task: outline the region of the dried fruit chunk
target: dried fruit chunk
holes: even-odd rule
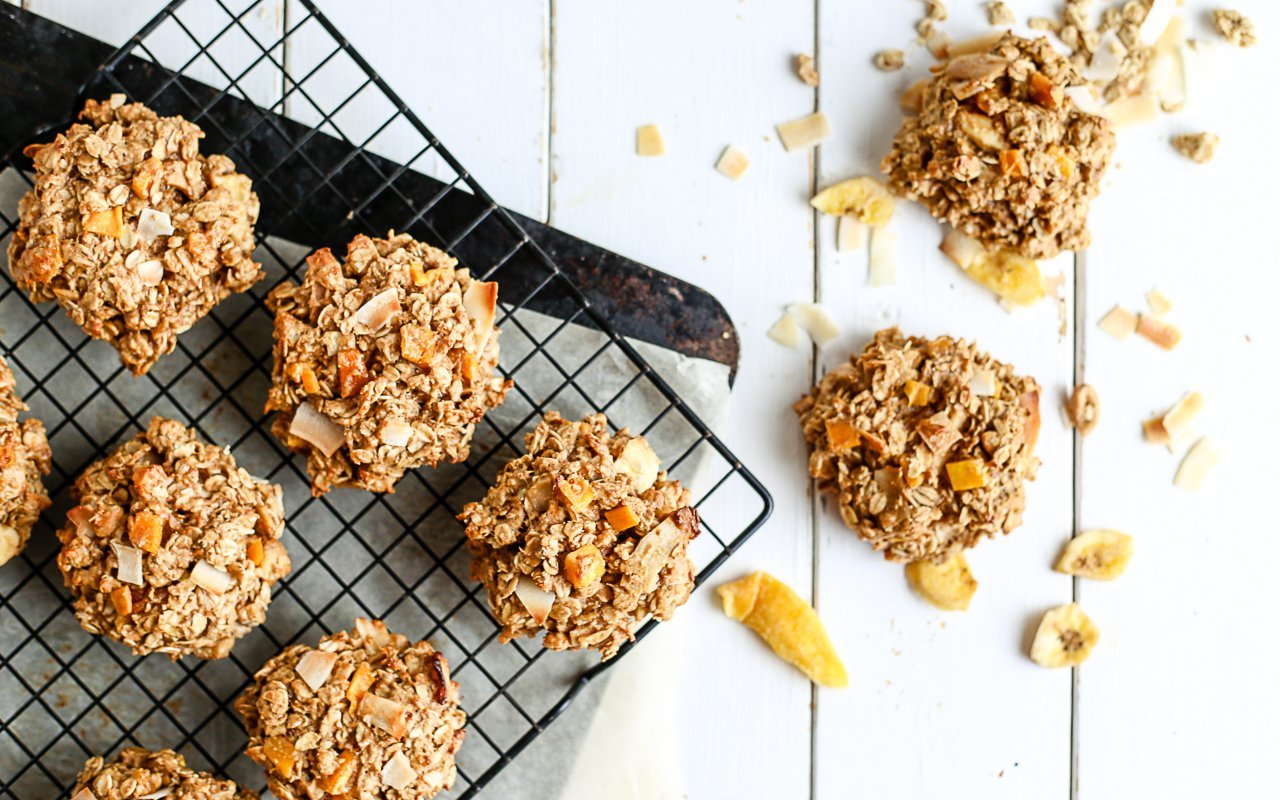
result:
[[[1119,531],[1103,529],[1084,531],[1071,539],[1066,545],[1054,567],[1056,571],[1076,576],[1097,580],[1111,580],[1120,576],[1126,569],[1133,553],[1132,537]]]
[[[630,478],[636,493],[644,494],[656,481],[660,468],[660,463],[657,455],[641,435],[628,440],[614,463],[615,472]]]
[[[560,499],[572,513],[579,514],[586,510],[595,498],[595,493],[589,482],[582,476],[575,475],[567,478],[556,479],[556,491]]]
[[[588,544],[567,554],[564,563],[564,573],[567,580],[577,589],[582,589],[599,580],[604,573],[605,567],[604,559],[598,548],[593,544]]]
[[[1041,73],[1037,72],[1032,72],[1029,77],[1028,82],[1031,98],[1039,105],[1045,108],[1053,109],[1061,105],[1063,98],[1063,89]]]
[[[986,471],[984,462],[980,459],[968,459],[946,463],[946,469],[952,488],[956,491],[963,491],[981,488],[986,485]]]
[[[127,616],[133,613],[133,604],[132,591],[126,586],[120,586],[110,592],[110,599],[117,614],[121,616]]]
[[[842,451],[857,446],[860,440],[860,435],[857,428],[849,421],[828,419],[824,423],[828,446],[832,451]]]
[[[1163,349],[1167,351],[1174,349],[1181,339],[1181,332],[1171,324],[1157,317],[1145,314],[1139,314],[1136,328],[1137,333]]]
[[[116,206],[107,210],[92,212],[88,214],[83,224],[84,230],[91,233],[119,238],[124,234],[124,229],[121,206]]]
[[[357,765],[357,753],[351,749],[346,749],[339,754],[337,765],[333,772],[316,782],[323,790],[332,795],[340,795],[344,793]]]
[[[620,533],[635,527],[639,523],[639,519],[629,506],[624,504],[612,509],[606,511],[604,515],[607,521],[616,531]]]
[[[917,561],[907,564],[904,569],[907,582],[920,597],[939,609],[949,611],[966,611],[978,584],[971,573],[963,554],[957,554],[941,564],[935,564],[929,561]]]
[[[297,756],[295,745],[291,740],[283,736],[271,736],[264,741],[263,753],[273,766],[277,774],[287,780],[291,779]]]
[[[265,553],[261,537],[257,536],[246,537],[245,545],[246,547],[246,557],[254,564],[259,567],[263,565],[265,558]]]
[[[732,145],[727,145],[715,165],[715,169],[732,180],[736,181],[740,179],[749,166],[749,160],[745,152]]]
[[[1049,610],[1042,619],[1033,640],[1030,651],[1031,659],[1042,666],[1055,668],[1079,665],[1087,659],[1099,636],[1097,628],[1085,613],[1076,604],[1071,603]]]
[[[1016,149],[1009,149],[1001,152],[1000,157],[1000,165],[1002,174],[1011,177],[1027,177],[1028,173],[1026,162],[1020,150]]]
[[[137,197],[144,199],[148,198],[161,172],[162,162],[159,158],[153,156],[143,161],[136,170],[131,182],[132,190]]]
[[[152,555],[157,554],[160,550],[164,524],[163,520],[159,515],[149,512],[140,512],[129,520],[129,540],[136,547]]]
[[[860,176],[837,183],[821,191],[811,199],[810,205],[823,213],[835,216],[853,215],[864,224],[881,227],[890,221],[896,206],[896,201],[885,185],[872,177]]]
[[[315,372],[311,366],[297,362],[291,362],[285,366],[285,374],[288,379],[300,384],[306,394],[318,394],[322,390]]]
[[[1142,424],[1144,439],[1149,443],[1163,445],[1170,445],[1173,441],[1163,426],[1163,416],[1158,416],[1150,419],[1145,420]]]
[[[666,152],[664,140],[657,125],[653,124],[647,124],[637,128],[635,146],[637,156],[647,157],[662,156]]]
[[[776,126],[777,133],[785,150],[790,151],[809,148],[815,146],[831,136],[831,127],[825,115],[821,112],[816,112],[805,116]]]
[[[763,638],[776,654],[799,669],[814,682],[823,686],[839,688],[849,685],[847,673],[816,611],[798,595],[778,579],[764,572],[757,572],[716,588],[726,615],[745,624]]]
[[[1153,288],[1146,295],[1146,299],[1149,307],[1154,315],[1162,317],[1166,315],[1172,310],[1173,304],[1159,289]]]
[[[1174,484],[1180,488],[1195,491],[1199,489],[1208,473],[1221,459],[1221,454],[1217,449],[1207,438],[1203,438],[1190,448],[1180,464],[1174,478]]]
[[[1043,280],[1037,262],[1009,250],[987,252],[974,240],[955,230],[950,230],[939,248],[971,278],[997,294],[1000,298],[1016,305],[1029,306],[1039,302],[1045,297]]]
[[[352,674],[345,696],[353,708],[357,706],[371,686],[374,678],[372,670],[366,662],[360,662]]]
[[[400,349],[402,358],[420,367],[425,368],[429,367],[434,355],[434,337],[430,330],[425,327],[413,324],[404,324],[400,330]]]
[[[903,389],[908,401],[909,405],[915,407],[927,405],[930,401],[933,395],[933,388],[914,379],[910,379],[905,382]]]
[[[341,398],[349,398],[354,396],[371,380],[363,354],[357,349],[345,349],[338,352],[337,359],[339,378],[339,390]]]

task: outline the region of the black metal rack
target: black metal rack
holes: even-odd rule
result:
[[[449,656],[470,719],[452,797],[471,798],[542,731],[602,669],[527,640],[501,645],[481,588],[470,581],[457,510],[480,494],[502,463],[522,451],[522,437],[547,409],[572,414],[625,409],[642,417],[611,420],[649,434],[672,473],[688,480],[696,465],[704,532],[694,551],[701,583],[765,521],[771,509],[769,494],[508,213],[495,202],[309,0],[292,1],[282,31],[262,40],[251,17],[265,0],[174,0],[108,60],[82,90],[80,100],[121,92],[166,114],[182,114],[206,130],[205,152],[226,152],[253,181],[262,203],[258,255],[269,276],[250,292],[225,300],[143,378],[130,378],[108,346],[86,338],[56,305],[33,306],[5,272],[0,280],[0,339],[24,397],[47,426],[56,462],[47,483],[55,502],[22,556],[0,570],[0,798],[65,797],[82,761],[131,743],[179,749],[195,767],[226,774],[255,789],[264,784],[260,771],[242,756],[244,737],[231,704],[258,665],[281,648],[350,626],[354,615],[382,618],[407,636],[430,639]],[[304,469],[272,438],[262,407],[271,367],[271,317],[262,300],[279,281],[300,278],[309,249],[331,245],[339,253],[353,234],[405,231],[448,250],[476,273],[501,285],[502,371],[516,383],[503,408],[482,422],[468,463],[409,473],[392,496],[347,491],[311,498]],[[278,586],[266,621],[219,662],[132,657],[124,648],[80,631],[62,587],[51,524],[69,507],[68,488],[78,473],[157,413],[184,420],[211,441],[228,446],[251,473],[284,485],[293,573]],[[0,192],[26,190],[30,163],[17,151],[8,157]],[[6,245],[16,223],[11,204],[0,213],[0,244]],[[278,88],[265,97],[263,75],[279,76]],[[43,141],[70,122],[63,123],[31,137]],[[585,358],[581,342],[599,342]],[[749,489],[727,500],[732,485]]]

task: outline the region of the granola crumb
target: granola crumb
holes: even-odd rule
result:
[[[1210,132],[1174,135],[1171,142],[1175,150],[1187,158],[1197,163],[1208,163],[1213,157],[1220,140],[1218,136]]]
[[[989,24],[993,26],[999,26],[1012,25],[1016,23],[1016,17],[1012,10],[1005,3],[1000,0],[992,0],[985,4],[986,11]]]
[[[501,642],[545,632],[543,647],[553,650],[592,648],[601,652],[603,659],[610,659],[648,617],[665,621],[690,597],[695,572],[686,549],[700,529],[689,491],[666,475],[646,440],[623,429],[612,435],[602,413],[572,422],[551,411],[526,439],[526,454],[506,464],[482,501],[470,503],[461,512],[472,557],[471,576],[485,586],[492,612],[502,627]]]
[[[1082,438],[1086,436],[1096,428],[1099,420],[1099,400],[1096,390],[1088,384],[1081,384],[1075,387],[1069,399],[1066,409],[1067,417],[1071,427],[1077,430]]]
[[[258,795],[251,790],[238,788],[234,781],[216,778],[208,773],[194,771],[187,766],[183,756],[169,749],[152,751],[139,747],[127,747],[110,761],[98,756],[89,759],[81,770],[72,794],[72,800],[133,800],[137,798],[168,797],[174,800],[257,800]]]
[[[1033,17],[1028,20],[1028,26],[1034,30],[1049,32],[1056,32],[1060,27],[1057,21],[1050,18],[1042,17]]]
[[[0,356],[0,566],[23,552],[33,526],[50,501],[41,477],[51,472],[51,453],[44,427],[40,420],[32,418],[19,422],[18,416],[29,408],[16,393],[16,380],[6,361]]]
[[[1255,45],[1257,41],[1253,22],[1240,12],[1235,10],[1216,9],[1212,11],[1213,24],[1221,36],[1234,46],[1243,48]]]
[[[818,87],[820,82],[820,77],[815,65],[814,59],[807,54],[800,53],[795,56],[795,67],[797,75],[803,83],[810,87]]]
[[[893,562],[928,560],[939,563],[984,538],[1010,532],[1020,524],[1025,503],[1024,481],[1033,478],[1039,462],[1033,454],[1040,422],[1038,384],[961,339],[907,337],[894,327],[878,332],[861,354],[851,355],[848,363],[832,370],[795,405],[806,439],[812,447],[808,468],[821,490],[836,495],[844,523]]]
[[[876,53],[874,59],[874,63],[878,70],[887,72],[896,71],[902,69],[905,64],[905,58],[902,50],[894,49],[885,49]]]
[[[245,754],[265,768],[269,789],[278,800],[301,800],[332,796],[370,798],[396,797],[429,798],[453,786],[457,771],[455,756],[463,740],[466,713],[461,709],[458,684],[451,680],[447,658],[424,640],[411,644],[406,636],[390,632],[382,621],[357,619],[353,630],[322,637],[316,647],[294,644],[272,658],[255,674],[253,682],[235,702],[249,738]]]

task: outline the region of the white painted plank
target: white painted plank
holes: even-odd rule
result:
[[[845,328],[845,335],[823,349],[820,368],[835,367],[867,342],[874,331],[895,324],[909,334],[932,336],[947,334],[968,339],[1041,382],[1044,422],[1036,451],[1044,464],[1029,489],[1024,524],[1006,538],[979,544],[967,557],[980,586],[967,613],[939,612],[916,597],[906,585],[902,566],[887,562],[845,527],[832,504],[823,497],[816,514],[819,610],[846,653],[852,681],[848,691],[819,691],[815,741],[815,796],[821,800],[851,797],[1066,797],[1069,782],[1070,674],[1036,667],[1025,655],[1030,628],[1045,609],[1071,599],[1070,581],[1049,569],[1058,542],[1070,526],[1072,497],[1071,439],[1057,419],[1057,398],[1071,382],[1072,338],[1059,338],[1057,311],[1052,302],[1012,315],[1001,309],[988,291],[971,282],[937,250],[941,228],[918,206],[901,202],[891,228],[897,231],[898,278],[893,287],[866,286],[867,253],[835,253],[835,219],[823,218],[817,228],[821,300]],[[883,4],[873,16],[865,6],[823,3],[820,22],[821,107],[831,119],[836,135],[820,149],[820,187],[854,175],[876,174],[899,123],[898,95],[925,74],[934,59],[920,46],[907,47],[907,70],[880,74],[870,63],[877,49],[902,46],[912,39],[920,3]],[[952,4],[944,28],[958,40],[987,29],[978,4]],[[1047,274],[1062,270],[1070,281],[1070,255],[1043,266]]]
[[[320,9],[400,97],[500,203],[534,218],[546,218],[548,171],[546,160],[548,125],[548,10],[545,1],[512,3],[495,0],[461,3],[438,0],[381,0],[371,3],[330,2],[320,2]],[[339,56],[302,87],[323,109],[332,109],[364,80],[356,67]],[[394,112],[371,86],[336,118],[337,125],[352,140],[360,144]],[[290,41],[288,69],[298,80],[333,50],[333,41],[311,21],[302,26]],[[402,118],[368,145],[375,152],[405,162],[417,153],[421,139]],[[316,107],[296,92],[289,102],[289,115],[314,125],[319,119]],[[416,169],[449,181],[455,175],[436,158],[425,158],[413,164]],[[291,28],[305,18],[305,11],[296,0],[288,0],[288,20]]]
[[[714,583],[757,569],[772,571],[807,597],[811,580],[810,523],[801,440],[795,435],[789,406],[809,377],[810,363],[806,353],[786,351],[763,336],[787,300],[809,299],[813,288],[810,218],[803,207],[811,176],[807,154],[781,152],[771,126],[813,110],[813,93],[788,73],[791,53],[812,48],[811,7],[787,2],[665,2],[605,4],[584,0],[561,0],[555,4],[552,223],[709,289],[728,307],[743,339],[741,367],[723,438],[772,490],[778,505],[771,522],[736,555]],[[711,592],[704,592],[679,612],[691,631],[679,708],[689,709],[677,722],[689,798],[800,797],[809,787],[810,689],[801,675],[775,658],[749,631],[723,617]],[[746,149],[752,163],[740,182],[729,181],[712,167],[729,142]],[[633,153],[636,126],[658,123],[666,140],[667,156],[642,159]]]
[[[1102,632],[1093,658],[1079,672],[1079,798],[1090,800],[1132,797],[1259,797],[1275,794],[1271,768],[1280,749],[1280,685],[1273,674],[1280,652],[1273,630],[1280,603],[1274,589],[1280,542],[1266,499],[1274,495],[1272,462],[1280,437],[1270,420],[1280,356],[1275,307],[1280,281],[1275,268],[1274,188],[1280,180],[1280,166],[1271,156],[1278,117],[1262,86],[1280,67],[1280,52],[1267,34],[1280,30],[1280,7],[1254,2],[1243,9],[1258,25],[1262,43],[1250,51],[1218,47],[1218,72],[1193,74],[1192,95],[1183,113],[1119,134],[1118,164],[1096,209],[1094,242],[1086,259],[1086,380],[1099,390],[1102,423],[1083,445],[1081,527],[1115,527],[1134,535],[1135,556],[1128,572],[1114,583],[1079,582],[1079,598]],[[1199,494],[1171,486],[1179,457],[1141,441],[1140,423],[1195,388],[1208,402],[1194,429],[1217,440],[1226,457]],[[1118,343],[1096,328],[1097,319],[1116,303],[1145,311],[1144,293],[1158,285],[1176,304],[1168,317],[1184,331],[1184,341],[1170,354],[1137,337]],[[1168,134],[1208,129],[1223,138],[1216,158],[1207,166],[1188,162],[1169,148]],[[1204,24],[1208,3],[1188,3],[1194,35],[1215,39]]]

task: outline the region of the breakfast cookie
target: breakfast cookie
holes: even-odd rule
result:
[[[809,471],[821,490],[837,496],[842,519],[862,538],[892,561],[942,561],[983,538],[1011,531],[1020,524],[1025,503],[1024,481],[1033,478],[1039,462],[1032,454],[1040,424],[1038,384],[961,339],[907,337],[895,328],[879,331],[861,354],[827,373],[796,406],[810,448]]]
[[[259,204],[248,177],[236,172],[234,163],[224,155],[203,156],[199,151],[202,129],[181,117],[162,117],[140,103],[125,103],[124,95],[113,95],[105,102],[87,101],[79,122],[49,143],[28,146],[26,153],[34,160],[34,186],[20,201],[18,226],[9,245],[9,263],[16,283],[36,302],[56,300],[88,335],[115,346],[124,365],[137,375],[147,372],[160,357],[174,350],[177,338],[231,293],[245,291],[264,275],[252,258]]]
[[[51,470],[51,454],[43,424],[34,418],[19,422],[17,417],[28,407],[17,395],[15,378],[4,359],[0,357],[0,566],[15,557],[24,549],[32,528],[42,511],[51,504],[41,478]]]
[[[450,679],[447,658],[426,642],[410,643],[406,636],[390,633],[382,622],[357,619],[354,630],[323,637],[316,647],[292,645],[265,663],[236,703],[248,734],[247,755],[265,768],[270,792],[280,800],[303,800],[329,796],[425,800],[452,786],[456,776],[455,755],[463,741],[466,715],[459,706],[458,685]]]
[[[257,800],[257,793],[237,787],[233,781],[216,778],[207,773],[194,771],[187,767],[183,756],[171,750],[151,751],[137,746],[123,749],[110,763],[101,757],[90,758],[79,775],[70,800],[139,800],[143,798],[166,798],[170,800]]]
[[[226,657],[236,640],[264,620],[273,584],[289,572],[290,561],[279,539],[284,529],[281,487],[257,479],[238,466],[229,451],[203,442],[179,422],[154,417],[146,431],[123,443],[109,456],[89,466],[77,480],[71,492],[78,504],[67,513],[67,524],[57,534],[63,546],[57,560],[83,629],[120,641],[140,655],[159,651],[176,659],[189,653],[205,659]]]
[[[948,61],[923,89],[918,115],[906,117],[882,166],[894,191],[924,204],[932,214],[991,250],[1008,249],[1032,259],[1049,258],[1064,250],[1081,250],[1091,241],[1086,225],[1089,203],[1097,194],[1116,142],[1108,120],[1080,110],[1064,90],[1086,83],[1073,65],[1044,38],[1028,40],[1007,33],[987,52],[963,55]]]
[[[267,303],[275,312],[273,376],[266,410],[278,412],[272,430],[292,450],[305,454],[314,494],[319,495],[338,485],[389,493],[408,469],[466,459],[475,427],[487,411],[499,405],[512,384],[496,375],[499,332],[494,326],[498,284],[475,280],[446,253],[403,234],[383,239],[355,236],[341,264],[327,248],[311,254],[303,284],[284,283],[271,292]]]
[[[527,454],[506,464],[482,501],[468,504],[461,513],[472,557],[471,576],[485,586],[493,615],[502,626],[501,641],[546,632],[542,646],[554,650],[593,648],[610,659],[648,617],[665,621],[687,600],[694,586],[694,568],[686,553],[689,542],[699,534],[699,519],[688,491],[661,471],[658,458],[645,439],[622,430],[611,436],[605,416],[598,413],[575,423],[551,411],[526,439]]]

